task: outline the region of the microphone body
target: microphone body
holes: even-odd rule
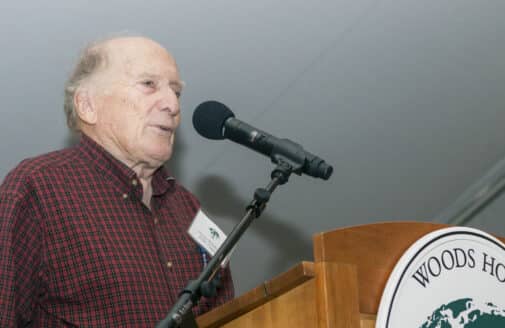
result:
[[[269,157],[275,163],[282,161],[287,161],[293,168],[295,173],[300,175],[304,173],[308,175],[326,180],[332,175],[333,168],[320,158],[306,151],[298,144],[288,139],[280,139],[269,134],[235,118],[233,112],[224,105],[215,101],[208,101],[199,105],[195,110],[193,116],[193,124],[198,133],[206,138],[219,140],[225,138],[243,145]]]
[[[282,157],[284,160],[288,160],[293,167],[301,166],[301,172],[294,172],[299,174],[304,173],[311,176],[327,180],[331,175],[333,169],[320,158],[306,151],[298,144],[288,139],[281,139],[273,136],[233,117],[229,117],[225,122],[223,128],[223,137],[243,145],[260,153],[270,157],[275,157],[272,160]]]

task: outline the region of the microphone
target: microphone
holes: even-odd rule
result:
[[[202,136],[206,138],[215,140],[228,139],[243,145],[267,156],[275,163],[281,160],[287,161],[294,168],[294,172],[300,175],[303,173],[318,178],[328,180],[334,169],[322,159],[306,151],[298,144],[288,139],[280,139],[271,135],[237,119],[232,111],[225,105],[216,101],[206,101],[197,106],[192,117],[193,125],[197,132]]]

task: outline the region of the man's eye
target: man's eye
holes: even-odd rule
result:
[[[181,96],[181,92],[179,91],[175,91],[175,94],[177,98],[180,98]]]
[[[142,81],[141,84],[146,87],[151,88],[155,88],[155,86],[156,86],[154,81],[150,80],[145,80],[147,81]]]

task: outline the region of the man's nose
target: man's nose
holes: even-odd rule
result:
[[[167,86],[162,91],[163,98],[161,104],[160,103],[162,110],[169,112],[171,115],[175,116],[179,114],[180,113],[179,98],[177,94],[171,87]]]

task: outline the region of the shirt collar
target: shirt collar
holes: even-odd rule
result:
[[[127,192],[133,189],[136,193],[140,191],[140,199],[142,194],[142,189],[140,185],[139,180],[135,172],[116,158],[92,139],[82,132],[80,141],[77,146],[80,151],[95,168],[115,185],[121,189],[121,192]],[[161,195],[165,193],[174,186],[175,180],[167,171],[163,165],[154,174],[152,180],[153,196]]]

